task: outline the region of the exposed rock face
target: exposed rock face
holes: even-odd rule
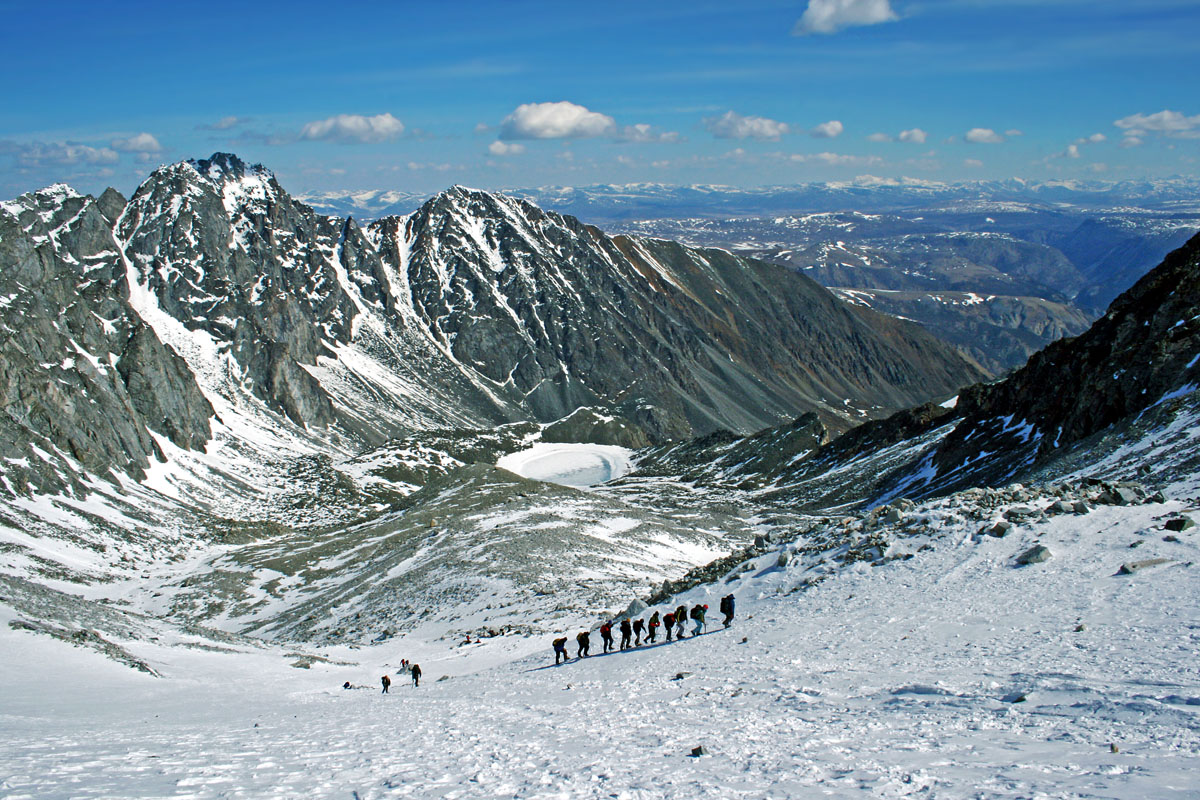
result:
[[[101,475],[117,470],[140,476],[152,458],[163,457],[150,432],[157,432],[183,448],[201,448],[210,437],[209,419],[213,412],[183,360],[163,344],[125,300],[124,268],[109,223],[97,202],[59,185],[0,205],[0,336],[0,391],[6,412],[0,419],[0,450],[7,460],[1,492],[80,490],[81,471]]]
[[[1200,384],[1200,238],[1198,234],[1114,302],[1106,315],[1081,336],[1051,344],[1006,380],[963,389],[953,409],[928,403],[858,427],[757,477],[769,490],[763,495],[811,510],[858,503],[885,503],[896,497],[927,497],[972,487],[1006,485],[1061,459],[1071,460],[1073,445],[1083,446],[1116,424],[1126,425],[1164,401],[1194,394]],[[709,437],[673,448],[696,464],[723,463],[745,452],[751,440],[728,434],[723,438]],[[1104,495],[1106,503],[1140,503],[1145,492],[1120,484]],[[720,483],[751,471],[730,466],[722,471],[702,470],[695,477]],[[645,468],[653,468],[654,459],[644,460]]]
[[[1093,434],[1123,418],[1139,412],[1185,384],[1200,382],[1197,355],[1200,351],[1200,235],[1196,236],[1114,301],[1107,313],[1080,337],[1054,343],[1031,358],[1026,366],[1001,383],[977,385],[961,392],[958,408],[964,419],[940,446],[935,462],[940,469],[950,470],[982,451],[1022,454],[1039,459]]]
[[[500,390],[517,390],[535,419],[555,419],[581,406],[624,407],[624,414],[658,440],[725,427],[746,432],[793,415],[797,409],[818,409],[838,428],[847,425],[843,400],[860,409],[900,406],[905,398],[927,397],[932,386],[953,387],[978,370],[915,326],[846,307],[813,282],[778,267],[714,250],[695,250],[659,240],[610,237],[572,218],[544,212],[525,202],[456,187],[430,201],[410,217],[379,220],[368,233],[398,280],[397,301],[409,304],[414,321],[455,360],[477,371]],[[668,426],[636,417],[635,409],[648,405],[668,410]]]
[[[148,287],[161,309],[191,329],[205,331],[227,347],[258,393],[300,425],[326,425],[333,421],[332,403],[320,384],[300,365],[310,365],[334,343],[349,343],[355,307],[334,272],[341,262],[341,250],[363,244],[356,228],[318,215],[291,200],[268,171],[260,166],[249,167],[228,154],[216,154],[209,160],[185,162],[159,169],[135,192],[116,229],[140,281]]]
[[[8,406],[16,417],[90,472],[118,468],[137,475],[157,452],[150,430],[187,449],[205,445],[216,399],[236,407],[253,395],[290,430],[352,451],[420,430],[488,427],[514,421],[562,422],[559,432],[639,446],[724,429],[747,433],[810,411],[833,430],[980,379],[980,370],[914,325],[843,304],[816,284],[786,269],[716,250],[696,250],[660,240],[616,237],[525,202],[457,187],[436,196],[407,218],[387,217],[362,230],[353,220],[320,216],[288,195],[270,172],[226,153],[158,168],[127,202],[113,189],[94,201],[60,187],[6,205],[0,278],[9,285],[7,363]],[[11,447],[22,451],[25,434],[13,433]],[[595,418],[570,417],[580,408],[592,408]]]

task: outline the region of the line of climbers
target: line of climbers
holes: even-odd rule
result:
[[[661,616],[656,609],[647,620],[622,618],[618,627],[621,634],[619,650],[623,651],[641,645],[644,633],[647,645],[656,643],[660,626],[664,628],[666,642],[672,641],[673,631],[677,641],[686,638],[684,632],[686,622],[690,618],[694,624],[692,636],[697,636],[706,630],[705,616],[709,606],[705,604],[697,604],[689,611],[685,605],[681,605]],[[724,616],[723,627],[729,629],[735,614],[735,596],[731,594],[722,598],[719,609]],[[614,646],[613,627],[616,620],[608,620],[600,626],[599,631],[604,647],[603,652],[608,653]],[[568,638],[564,636],[552,640],[556,665],[571,660],[566,649]],[[576,659],[590,655],[590,632],[585,630],[576,635],[577,649]]]

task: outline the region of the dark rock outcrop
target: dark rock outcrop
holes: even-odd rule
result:
[[[165,346],[128,304],[123,265],[106,216],[92,198],[81,196],[61,185],[4,204],[0,213],[0,384],[5,413],[0,418],[0,453],[5,459],[3,490],[9,493],[83,491],[83,473],[109,476],[114,470],[140,477],[152,458],[163,458],[151,432],[157,432],[182,448],[201,448],[209,440],[212,410],[182,358]]]

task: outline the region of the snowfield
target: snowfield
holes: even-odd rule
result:
[[[291,666],[297,654],[281,647],[189,647],[168,638],[126,644],[163,674],[157,679],[114,664],[95,653],[9,628],[10,610],[0,631],[0,798],[430,797],[601,798],[923,797],[928,798],[1180,798],[1200,796],[1200,533],[1166,534],[1163,520],[1193,506],[1176,492],[1168,503],[1106,508],[1018,524],[1004,539],[985,536],[948,501],[930,501],[911,512],[921,524],[897,548],[912,558],[846,565],[790,547],[786,566],[775,548],[734,569],[727,581],[691,589],[679,602],[709,604],[708,635],[605,655],[595,634],[592,657],[554,667],[548,640],[502,636],[467,645],[399,638],[368,648],[331,649],[307,670]],[[722,631],[716,607],[726,591],[739,598],[733,629]],[[418,690],[397,674],[402,657],[421,662],[425,678]],[[1046,563],[1017,567],[1014,559],[1036,542],[1053,552]],[[1117,574],[1122,563],[1166,559],[1128,575]],[[395,676],[391,694],[381,695],[378,678],[386,671]]]
[[[531,448],[505,456],[497,461],[496,466],[530,479],[577,487],[585,487],[617,479],[627,474],[631,469],[632,450],[617,446],[580,443],[538,443]]]

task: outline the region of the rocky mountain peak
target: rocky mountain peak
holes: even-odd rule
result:
[[[213,154],[207,159],[190,159],[184,163],[188,164],[200,174],[214,181],[221,182],[244,179],[247,175],[274,178],[273,174],[261,164],[249,165],[234,154],[218,152]]]

